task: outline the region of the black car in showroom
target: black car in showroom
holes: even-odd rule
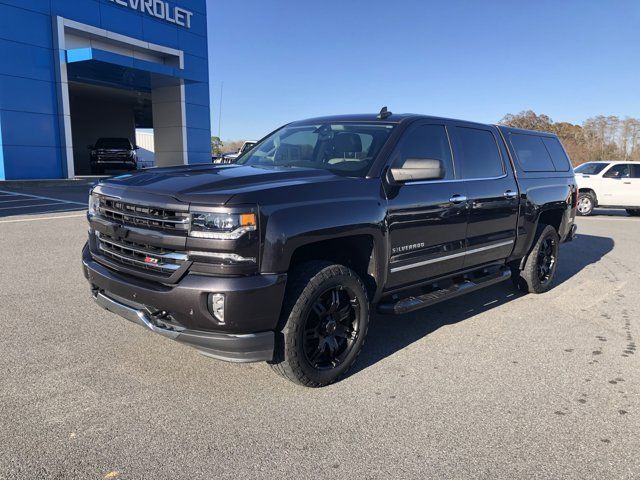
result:
[[[97,174],[103,174],[107,169],[112,170],[137,170],[137,155],[136,151],[138,147],[133,145],[128,138],[99,138],[94,145],[87,146],[90,150],[90,160],[92,173]]]

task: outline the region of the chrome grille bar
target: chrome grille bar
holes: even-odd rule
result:
[[[96,232],[96,237],[99,248],[102,254],[120,263],[159,273],[171,274],[181,268],[188,259],[188,255],[185,253],[175,252],[121,240],[116,240],[107,235]]]
[[[98,214],[106,218],[123,224],[141,227],[169,231],[173,231],[182,234],[186,234],[190,226],[190,217],[189,213],[170,210],[158,207],[138,205],[125,202],[104,196],[99,196],[99,204],[97,208]]]

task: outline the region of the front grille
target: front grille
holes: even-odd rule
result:
[[[124,159],[132,157],[131,156],[131,154],[127,152],[117,152],[115,153],[111,153],[97,154],[97,158],[99,159],[120,158]]]
[[[186,235],[190,226],[190,216],[187,212],[183,212],[150,206],[138,205],[107,197],[99,196],[99,205],[96,209],[100,215],[108,219],[121,224],[157,230],[170,231],[180,235]]]
[[[103,233],[96,232],[96,239],[98,248],[101,254],[114,262],[159,274],[170,276],[182,267],[188,259],[187,254],[149,245],[135,243],[122,239],[117,239]]]

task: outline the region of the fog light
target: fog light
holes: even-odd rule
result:
[[[225,323],[225,295],[221,293],[209,294],[209,304],[211,312],[217,320],[221,323]]]

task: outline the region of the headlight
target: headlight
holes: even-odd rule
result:
[[[88,208],[88,216],[92,216],[96,214],[99,206],[99,199],[98,195],[92,193],[89,195]]]
[[[196,212],[192,214],[192,220],[191,229],[189,235],[193,237],[215,239],[225,239],[234,240],[239,238],[246,233],[256,230],[257,225],[256,213],[212,213]]]

